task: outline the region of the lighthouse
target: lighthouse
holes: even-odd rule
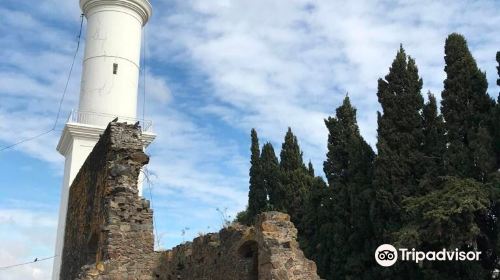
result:
[[[63,250],[66,215],[68,204],[69,189],[73,180],[87,157],[92,150],[108,123],[116,119],[121,122],[135,123],[139,120],[142,130],[142,136],[145,148],[154,140],[155,136],[152,132],[151,122],[137,119],[137,106],[142,30],[152,14],[152,7],[148,0],[79,0],[80,7],[87,20],[86,42],[84,55],[78,108],[72,112],[65,126],[56,150],[65,157],[64,174],[62,186],[60,207],[53,272],[53,279],[59,279],[62,249]]]

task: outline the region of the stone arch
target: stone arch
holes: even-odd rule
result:
[[[259,265],[258,260],[258,252],[259,254],[258,243],[254,240],[246,240],[238,249],[238,254],[240,261],[243,265],[247,275],[246,280],[258,280],[258,269]]]

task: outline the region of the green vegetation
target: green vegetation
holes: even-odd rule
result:
[[[426,103],[421,91],[423,83],[415,60],[400,47],[385,77],[378,81],[377,97],[382,109],[377,115],[378,129],[377,155],[361,136],[356,119],[356,110],[347,95],[334,114],[324,121],[328,131],[327,153],[323,168],[325,177],[316,177],[311,161],[306,166],[297,138],[289,127],[278,159],[271,144],[267,143],[260,149],[256,131],[252,130],[249,207],[238,215],[238,221],[250,224],[258,213],[268,210],[287,212],[298,229],[298,239],[306,255],[317,263],[319,275],[326,279],[492,279],[493,272],[500,268],[500,220],[500,93],[497,102],[488,95],[486,75],[478,67],[463,36],[455,33],[449,35],[445,43],[445,81],[440,105],[432,93],[428,93]],[[446,249],[482,252],[480,262],[425,262],[418,265],[408,262],[400,262],[387,269],[377,265],[373,258],[376,247],[385,243],[425,251]],[[500,86],[500,51],[496,54],[499,78],[496,83]]]
[[[251,134],[251,165],[249,173],[250,181],[248,210],[247,210],[249,218],[255,217],[259,213],[266,210],[267,202],[267,195],[262,176],[262,170],[260,160],[260,150],[258,138],[257,133],[253,128]]]

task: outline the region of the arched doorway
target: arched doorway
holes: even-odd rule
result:
[[[258,280],[258,245],[256,241],[252,240],[248,240],[241,245],[238,250],[238,254],[243,265],[246,276],[245,279],[252,280]]]

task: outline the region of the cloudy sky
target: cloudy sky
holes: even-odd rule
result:
[[[248,188],[249,130],[257,128],[261,142],[270,141],[278,151],[286,128],[290,126],[298,136],[306,160],[311,160],[320,175],[325,154],[327,133],[322,120],[332,114],[348,91],[357,109],[361,133],[371,145],[376,145],[377,78],[385,76],[401,42],[417,63],[424,81],[424,93],[430,90],[439,96],[444,76],[443,47],[446,36],[453,31],[464,34],[481,69],[488,74],[490,95],[497,97],[495,55],[500,48],[500,1],[437,1],[433,0],[397,1],[330,1],[270,0],[239,1],[223,0],[152,0],[155,14],[146,28],[146,118],[153,120],[158,139],[150,147],[153,201],[160,248],[169,248],[202,232],[219,230],[221,223],[221,211],[231,216],[245,207]],[[53,125],[75,47],[81,13],[76,0],[2,0],[0,6],[0,148],[48,129]],[[53,255],[64,158],[54,150],[69,110],[77,107],[82,53],[80,49],[56,132],[0,153],[0,267]],[[52,262],[39,263],[0,271],[0,279],[49,279]]]

